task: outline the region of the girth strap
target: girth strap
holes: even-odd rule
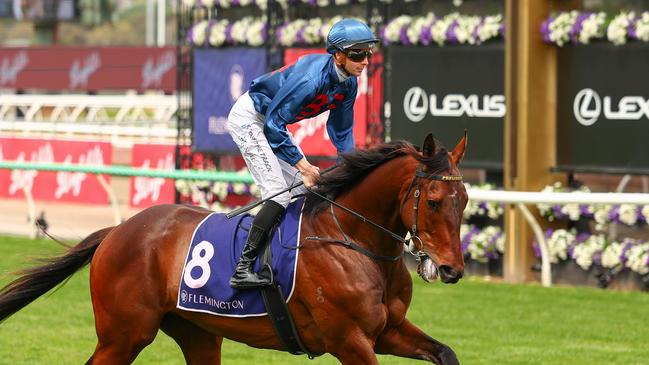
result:
[[[298,355],[306,354],[310,360],[323,354],[315,354],[308,351],[301,341],[297,332],[294,322],[290,313],[285,299],[282,293],[281,286],[274,281],[272,266],[272,255],[271,246],[274,229],[274,227],[269,235],[269,240],[260,258],[261,267],[260,275],[271,278],[271,285],[265,286],[261,288],[261,292],[265,306],[274,329],[280,341],[291,354]],[[281,230],[278,229],[281,243]]]

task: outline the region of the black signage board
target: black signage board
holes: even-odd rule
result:
[[[649,174],[649,44],[633,43],[617,47],[607,42],[581,46],[567,46],[559,50],[558,59],[557,110],[557,170],[564,171],[611,173]]]
[[[506,111],[504,93],[504,43],[494,43],[478,46],[410,47],[389,47],[388,52],[391,71],[387,84],[386,98],[390,103],[390,139],[406,139],[417,145],[421,145],[425,136],[430,132],[450,150],[460,139],[466,128],[468,132],[468,150],[463,162],[464,167],[484,168],[492,170],[502,170],[503,162],[504,117]]]

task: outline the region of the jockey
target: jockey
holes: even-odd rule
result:
[[[353,107],[357,92],[357,78],[368,64],[373,48],[379,41],[365,23],[352,19],[343,19],[333,25],[327,37],[326,49],[329,54],[318,54],[303,56],[296,63],[261,76],[252,81],[250,89],[237,100],[228,117],[228,129],[241,152],[255,182],[259,186],[263,200],[285,189],[301,178],[307,188],[313,186],[319,177],[319,168],[310,164],[288,130],[287,125],[330,111],[327,123],[327,131],[330,139],[340,154],[354,149],[353,125]],[[305,192],[303,187],[279,195],[265,202],[253,221],[248,238],[235,272],[229,283],[232,288],[251,288],[270,284],[270,280],[258,276],[252,268],[255,259],[264,246],[271,228],[278,223],[292,196]]]

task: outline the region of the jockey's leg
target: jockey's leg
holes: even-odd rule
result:
[[[255,259],[265,246],[271,228],[277,224],[285,209],[282,205],[272,200],[268,200],[263,205],[261,209],[253,221],[249,233],[248,238],[237,266],[234,274],[230,280],[229,285],[236,289],[251,288],[271,284],[270,279],[258,276],[253,270],[253,266]]]

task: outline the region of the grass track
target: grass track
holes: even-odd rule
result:
[[[586,288],[571,288],[563,287],[545,288],[535,285],[513,285],[487,282],[473,278],[463,279],[458,285],[427,284],[415,277],[414,299],[407,317],[433,337],[450,345],[456,351],[463,365],[649,365],[649,294],[638,292],[617,292]],[[41,298],[0,325],[0,364],[83,364],[92,353],[96,340],[88,287],[88,269],[78,273],[62,288]],[[29,259],[62,253],[62,249],[52,241],[0,237],[0,286],[9,282],[8,272],[29,266]],[[336,364],[337,360],[327,355],[313,361],[275,351],[252,349],[242,344],[226,341],[223,347],[223,364]],[[144,350],[134,364],[183,364],[182,355],[172,340],[160,332],[155,342]],[[386,356],[380,356],[381,364],[410,364],[423,362]]]

